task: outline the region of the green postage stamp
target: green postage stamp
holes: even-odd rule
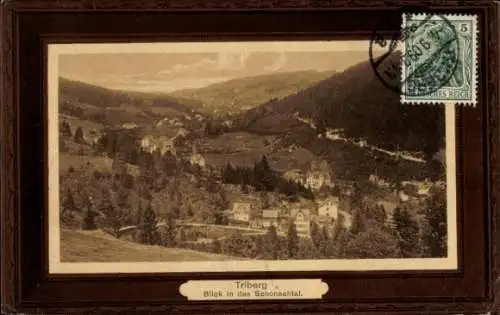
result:
[[[401,98],[402,102],[408,104],[431,103],[452,103],[475,106],[477,102],[477,86],[478,76],[477,46],[478,40],[477,19],[476,15],[449,15],[427,14],[404,14],[402,28],[402,55]]]

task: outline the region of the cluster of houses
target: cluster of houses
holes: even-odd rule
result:
[[[371,174],[368,179],[369,181],[379,187],[384,188],[388,188],[392,185],[388,181],[382,178],[377,175],[373,174]]]
[[[170,117],[166,117],[156,122],[155,127],[167,126],[176,127],[185,127],[185,124],[180,117],[168,118]],[[185,114],[181,117],[185,120],[191,121],[194,120],[201,122],[205,120],[205,118],[200,114],[196,114],[192,116],[187,114]]]
[[[443,181],[438,181],[434,182],[427,180],[422,181],[418,181],[414,180],[410,181],[405,181],[401,182],[402,189],[399,192],[399,198],[401,202],[405,202],[414,199],[425,199],[430,196],[430,192],[433,187],[443,189],[446,187],[446,183]]]
[[[398,192],[400,197],[400,201],[405,201],[413,197],[426,197],[430,195],[430,191],[432,187],[445,188],[446,184],[444,181],[437,181],[433,182],[428,179],[418,180],[401,181],[401,188]],[[367,180],[372,183],[378,187],[383,188],[389,188],[392,186],[391,183],[375,174],[371,174]]]
[[[189,132],[184,128],[179,128],[176,133],[173,137],[165,135],[147,135],[142,138],[140,142],[141,148],[146,151],[152,153],[158,151],[162,154],[169,152],[173,155],[177,154],[175,147],[175,143],[177,139],[181,138],[185,138]]]
[[[141,139],[140,144],[141,148],[145,151],[151,153],[159,151],[161,154],[165,154],[168,152],[173,155],[177,155],[176,149],[174,143],[175,138],[167,136],[159,136],[147,135]]]
[[[335,187],[331,177],[331,169],[327,161],[313,161],[308,169],[293,169],[288,171],[283,174],[283,178],[300,184],[307,188],[312,188],[310,189],[316,190],[320,189],[325,186],[330,187]]]
[[[328,188],[333,188],[335,187],[340,188],[343,194],[348,195],[352,194],[354,182],[335,179],[332,176],[331,168],[326,161],[313,161],[308,169],[293,169],[288,171],[283,174],[283,178],[298,183],[307,188],[314,190],[319,190],[325,187]]]
[[[164,136],[159,136],[147,135],[141,139],[140,144],[141,148],[145,151],[151,153],[156,152],[160,152],[161,154],[165,154],[169,153],[177,157],[176,139],[180,137],[184,137],[187,135],[187,131],[185,129],[181,128],[174,137]],[[188,158],[190,163],[193,165],[197,165],[202,168],[206,168],[206,161],[202,154],[197,152],[197,148],[195,143],[193,143],[191,153]]]
[[[167,126],[176,127],[184,127],[184,123],[178,118],[170,118],[166,117],[156,122],[155,127],[159,127],[167,125]]]
[[[283,202],[267,209],[262,209],[256,208],[257,203],[249,200],[234,202],[229,212],[231,221],[256,229],[266,230],[271,226],[276,226],[279,235],[286,235],[290,221],[295,224],[298,236],[306,238],[310,236],[310,231],[311,223],[315,222],[319,227],[332,225],[339,216],[339,197],[332,196],[309,204],[298,204],[300,203],[291,204]],[[343,216],[349,215],[342,211]]]

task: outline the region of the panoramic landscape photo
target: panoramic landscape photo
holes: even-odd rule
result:
[[[109,51],[57,54],[57,106],[58,176],[57,208],[50,213],[58,219],[51,227],[57,226],[59,258],[62,263],[134,262],[273,261],[445,258],[449,255],[446,123],[445,107],[401,105],[399,94],[384,86],[375,75],[368,57],[368,41],[329,43],[331,49],[293,49],[294,45],[253,44],[248,46],[225,43],[183,51],[166,49],[156,52]]]

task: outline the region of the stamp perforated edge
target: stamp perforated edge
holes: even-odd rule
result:
[[[473,107],[477,106],[477,94],[479,78],[479,71],[478,73],[479,63],[477,54],[479,49],[479,36],[478,19],[476,14],[443,14],[442,16],[453,21],[454,18],[467,17],[471,19],[473,23],[472,40],[475,47],[473,54],[473,65],[474,63],[472,79],[472,97],[470,101],[466,101],[460,100],[460,101],[436,99],[407,99],[405,93],[401,93],[401,103],[406,105],[441,104],[452,103],[457,105]],[[420,13],[416,14],[408,13],[402,13],[402,21],[401,30],[405,30],[407,21],[406,17],[410,15],[416,17],[424,17],[433,13]],[[405,46],[403,41],[402,46],[402,55],[401,74],[401,78],[405,78],[405,68],[404,64],[405,52]],[[403,89],[403,84],[400,88]]]

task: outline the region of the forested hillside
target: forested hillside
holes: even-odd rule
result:
[[[267,128],[268,121],[275,121],[279,119],[281,123],[273,125],[275,132],[279,132],[280,126],[288,128],[290,124],[296,124],[294,114],[306,118],[311,118],[318,128],[318,132],[324,132],[326,128],[343,129],[345,137],[362,138],[370,143],[389,150],[423,151],[429,158],[444,146],[444,111],[442,107],[424,105],[418,106],[402,105],[400,101],[400,95],[385,87],[375,75],[369,62],[363,62],[290,96],[280,100],[272,100],[239,116],[236,120],[236,124],[244,129],[261,130]]]

